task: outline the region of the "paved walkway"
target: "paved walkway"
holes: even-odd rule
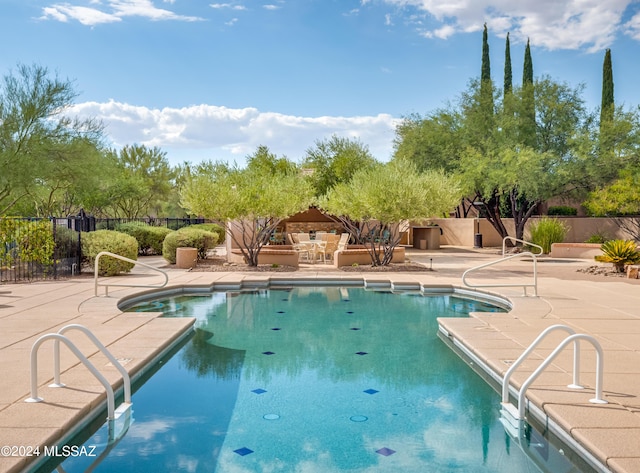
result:
[[[595,336],[605,350],[604,396],[610,404],[602,405],[589,404],[595,383],[593,350],[585,349],[581,381],[587,389],[577,392],[564,387],[571,381],[571,353],[563,354],[527,393],[531,403],[539,408],[587,449],[593,457],[615,472],[640,473],[640,281],[587,275],[575,271],[593,263],[585,260],[553,260],[546,258],[539,262],[538,297],[523,297],[521,288],[495,288],[490,291],[506,297],[513,303],[513,310],[505,314],[477,314],[467,319],[442,319],[450,336],[497,372],[503,375],[510,364],[545,327],[559,323],[568,324],[577,331]],[[64,349],[62,359],[62,381],[69,385],[64,390],[47,387],[52,380],[51,342],[44,344],[38,358],[38,395],[46,400],[41,403],[24,403],[30,395],[29,354],[35,339],[70,323],[87,325],[125,366],[134,377],[139,376],[146,365],[190,329],[191,319],[159,319],[156,314],[123,314],[117,308],[117,300],[142,291],[138,288],[111,287],[107,296],[94,297],[93,278],[84,276],[71,280],[0,286],[0,302],[0,446],[52,446],[71,431],[72,427],[104,406],[104,388]],[[439,251],[408,250],[408,257],[433,268],[432,272],[382,273],[343,272],[324,265],[308,265],[293,273],[249,272],[195,272],[167,267],[171,286],[198,285],[225,287],[233,284],[265,282],[270,278],[324,279],[328,277],[370,280],[387,280],[399,283],[452,286],[461,286],[461,275],[467,268],[499,258],[496,249],[443,248]],[[531,261],[514,260],[497,267],[484,270],[483,279],[473,278],[472,282],[508,284],[531,277]],[[117,387],[121,384],[117,371],[78,333],[70,336],[98,367],[104,368],[107,379]],[[20,472],[32,458],[0,455],[0,472]],[[110,279],[114,282],[150,283],[159,277],[136,269],[132,275]],[[551,351],[561,338],[556,334],[535,353],[540,359]],[[533,369],[529,362],[513,377],[513,384],[519,386]],[[164,266],[162,259],[150,257],[143,262]]]

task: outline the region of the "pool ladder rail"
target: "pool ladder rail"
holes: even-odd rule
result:
[[[462,283],[466,286],[472,288],[486,288],[509,287],[522,287],[524,292],[523,295],[527,297],[527,287],[533,287],[533,296],[537,296],[537,258],[543,251],[542,247],[530,242],[507,236],[503,239],[502,250],[502,258],[469,269],[464,272],[462,276]],[[481,284],[478,283],[472,284],[467,281],[467,277],[470,273],[514,259],[530,256],[533,266],[533,281],[530,283],[525,282],[519,283]],[[538,248],[539,252],[535,253],[528,251],[507,256],[505,256],[506,250],[506,240],[522,243],[530,247]]]
[[[607,404],[608,402],[602,398],[603,368],[603,351],[598,341],[590,335],[576,333],[572,328],[565,325],[556,324],[546,328],[530,345],[510,367],[505,374],[502,386],[501,414],[500,421],[512,438],[519,438],[523,430],[525,419],[525,397],[527,389],[559,354],[567,345],[572,344],[574,348],[573,371],[573,382],[566,387],[573,389],[584,389],[579,380],[580,372],[580,341],[583,340],[590,343],[596,351],[596,375],[595,398],[588,401],[595,404]],[[549,333],[560,330],[569,334],[543,361],[536,369],[524,382],[519,390],[515,390],[518,403],[517,409],[509,400],[509,382],[512,374],[533,351]]]
[[[63,327],[56,333],[45,334],[37,339],[32,346],[30,357],[30,397],[24,401],[32,403],[42,402],[44,398],[38,397],[38,383],[37,379],[38,369],[38,362],[37,358],[38,350],[43,343],[49,340],[54,340],[54,382],[48,387],[59,388],[66,386],[60,379],[60,342],[64,343],[70,350],[101,383],[105,387],[107,398],[107,407],[109,426],[109,440],[115,439],[115,422],[124,414],[126,419],[130,419],[131,403],[131,384],[129,375],[124,367],[87,327],[77,324],[71,324]],[[124,402],[115,409],[115,396],[112,386],[104,376],[64,333],[73,330],[77,330],[83,332],[120,373],[123,379]],[[129,420],[125,424],[125,430],[128,429]]]
[[[113,253],[105,251],[102,251],[97,254],[94,265],[94,293],[97,298],[98,296],[98,286],[105,286],[105,296],[108,296],[109,287],[131,287],[154,288],[162,288],[166,286],[168,282],[168,275],[165,271],[150,265]],[[99,283],[99,261],[102,256],[107,256],[134,264],[134,265],[138,265],[159,273],[163,275],[164,281],[159,284],[144,284],[122,283],[111,283],[107,282],[103,283]]]

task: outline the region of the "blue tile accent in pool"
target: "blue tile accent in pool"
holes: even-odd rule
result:
[[[278,314],[283,314],[286,312],[284,311],[277,311]]]
[[[355,354],[362,356],[369,354],[366,352],[360,351],[355,353]]]
[[[267,355],[271,355],[275,354],[275,352],[269,351],[264,351],[266,352],[262,352],[262,354]]]
[[[250,449],[246,447],[244,447],[234,450],[234,453],[239,454],[237,455],[244,456],[253,453],[253,450]]]
[[[349,314],[353,314],[355,312],[351,311],[348,311],[345,313]]]
[[[277,327],[273,328],[270,329],[273,331],[278,331],[282,329],[278,327]]]
[[[389,456],[395,453],[396,453],[396,451],[388,448],[386,447],[376,450],[376,454],[377,453],[384,456]]]
[[[372,395],[379,392],[380,391],[370,388],[369,389],[362,391],[368,394]]]
[[[361,330],[361,329],[356,327],[352,327],[351,329],[350,327],[350,330],[355,331]]]
[[[252,392],[258,394],[262,394],[267,392],[267,391],[261,388],[258,388],[251,391]]]

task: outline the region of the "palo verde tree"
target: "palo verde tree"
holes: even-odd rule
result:
[[[349,232],[366,245],[373,266],[387,265],[391,262],[394,250],[400,241],[400,223],[406,220],[421,221],[447,213],[457,205],[461,196],[459,182],[440,171],[428,171],[420,174],[411,163],[398,160],[356,172],[349,182],[338,184],[330,190],[322,203],[323,209],[339,218]]]
[[[102,125],[94,120],[81,120],[70,117],[67,113],[77,95],[71,82],[50,74],[46,67],[19,65],[16,71],[5,76],[0,85],[0,216],[9,212],[23,199],[29,199],[33,204],[32,210],[46,212],[51,208],[50,204],[69,188],[69,184],[77,176],[82,177],[82,171],[75,175],[72,169],[92,166],[92,159],[102,140]]]
[[[257,266],[260,251],[269,241],[272,234],[284,219],[309,208],[312,203],[313,195],[312,187],[308,180],[302,177],[297,169],[285,172],[264,173],[264,166],[241,168],[230,168],[222,164],[199,167],[194,174],[187,177],[181,192],[181,204],[191,215],[199,215],[213,220],[226,227],[228,235],[240,250],[246,263],[251,266]],[[258,153],[268,153],[268,149],[260,147]],[[272,156],[267,156],[267,160],[277,160]],[[252,163],[252,157],[248,157],[248,161]],[[257,161],[264,163],[264,158]]]

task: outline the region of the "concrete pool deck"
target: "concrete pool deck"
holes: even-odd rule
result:
[[[572,349],[566,350],[527,392],[528,399],[579,443],[596,459],[613,472],[640,473],[640,281],[583,274],[575,270],[595,264],[587,260],[555,260],[544,258],[538,263],[538,297],[524,297],[522,289],[511,287],[484,289],[511,300],[514,309],[508,313],[475,314],[470,318],[441,320],[442,326],[456,342],[501,375],[543,329],[553,324],[567,324],[577,332],[594,336],[604,348],[604,397],[610,404],[598,405],[587,402],[593,397],[595,382],[595,353],[587,344],[583,344],[581,380],[587,389],[573,392],[565,386],[571,382]],[[191,328],[192,319],[157,318],[157,314],[124,314],[117,309],[119,299],[141,292],[140,288],[111,287],[107,298],[99,287],[100,297],[94,297],[94,279],[85,275],[75,279],[0,286],[0,446],[53,446],[78,423],[104,405],[104,387],[66,350],[62,350],[62,379],[67,385],[65,389],[48,388],[53,376],[51,342],[45,343],[38,353],[38,394],[45,399],[40,403],[24,403],[30,395],[30,349],[37,338],[70,323],[82,324],[90,328],[134,376]],[[166,266],[162,258],[144,258],[143,262],[167,269],[170,288],[192,285],[226,287],[245,281],[252,284],[266,283],[270,278],[316,280],[331,278],[348,280],[389,281],[402,285],[436,285],[462,287],[461,275],[467,269],[499,258],[498,250],[444,247],[441,251],[407,250],[410,260],[434,267],[431,272],[344,272],[325,265],[303,265],[297,272],[197,272]],[[472,282],[507,284],[531,278],[531,261],[512,260],[482,271],[483,276],[470,278]],[[118,373],[81,333],[69,335],[115,387],[121,385]],[[33,458],[0,455],[0,472],[21,472]],[[158,282],[159,276],[137,269],[130,275],[113,279],[139,284]],[[539,363],[566,335],[557,333],[550,336],[534,354]],[[512,379],[512,385],[519,386],[536,367],[530,362],[525,362]]]

